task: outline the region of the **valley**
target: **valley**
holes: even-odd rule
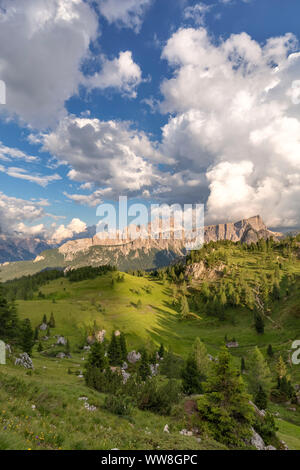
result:
[[[85,365],[89,359],[90,349],[88,338],[93,336],[93,332],[105,330],[106,345],[117,330],[125,335],[128,351],[148,351],[149,358],[163,344],[165,350],[172,354],[175,371],[175,381],[180,384],[180,370],[188,359],[197,338],[203,343],[209,356],[215,359],[225,347],[230,353],[235,368],[241,371],[241,360],[247,365],[241,376],[247,387],[251,376],[251,357],[257,345],[271,373],[270,390],[276,390],[277,363],[282,356],[286,370],[286,375],[294,386],[300,383],[300,367],[291,363],[292,342],[300,338],[299,310],[300,282],[299,242],[295,239],[275,243],[262,241],[249,246],[228,241],[211,242],[197,252],[192,252],[185,262],[153,271],[133,270],[123,273],[114,269],[97,275],[87,270],[58,274],[56,279],[44,281],[38,286],[29,277],[3,284],[8,299],[14,300],[21,320],[29,319],[33,329],[38,329],[38,338],[34,343],[31,356],[34,366],[32,371],[14,365],[14,358],[20,350],[16,344],[6,366],[0,368],[0,400],[2,412],[1,418],[5,431],[0,432],[0,447],[63,449],[221,449],[229,447],[204,430],[187,435],[179,434],[183,430],[201,426],[197,412],[189,413],[187,402],[197,402],[197,396],[180,395],[180,401],[169,415],[143,410],[135,406],[129,416],[117,416],[107,410],[106,399],[111,395],[86,386],[84,378]],[[277,429],[277,445],[282,439],[290,449],[300,449],[300,407],[294,399],[280,398],[273,396],[268,401],[268,410],[274,417]],[[53,313],[55,325],[45,331],[39,329],[45,315],[48,320]],[[263,319],[263,333],[258,333],[255,320],[258,309]],[[167,380],[162,362],[159,383],[163,383]],[[56,345],[59,337],[67,339],[69,347]],[[81,397],[88,397],[86,402],[96,409],[90,412],[84,405]],[[183,308],[183,299],[187,299],[187,310]],[[131,364],[131,374],[135,373],[135,366]],[[163,431],[167,423],[170,432]],[[272,345],[272,357],[268,354]],[[264,310],[259,310],[261,302]]]

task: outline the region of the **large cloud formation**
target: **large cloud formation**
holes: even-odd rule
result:
[[[65,102],[77,93],[80,85],[102,89],[112,87],[131,97],[135,97],[135,90],[141,81],[141,71],[133,61],[130,51],[125,51],[114,62],[102,57],[104,70],[94,77],[85,77],[82,72],[82,63],[90,57],[90,45],[98,36],[98,17],[95,10],[84,0],[0,0],[0,77],[6,84],[7,93],[5,110],[11,115],[18,118],[24,123],[40,128],[51,126],[66,115]],[[112,81],[108,80],[110,72]]]
[[[155,143],[151,142],[143,132],[139,132],[130,126],[130,122],[102,121],[94,119],[70,116],[60,122],[58,128],[49,134],[42,135],[43,149],[55,156],[61,162],[71,166],[68,176],[72,181],[92,183],[102,189],[91,197],[81,196],[77,197],[77,202],[86,202],[93,206],[99,203],[101,194],[111,197],[124,193],[131,195],[139,194],[146,188],[156,186],[159,182],[160,174],[156,167],[156,163],[161,162],[162,157]],[[76,195],[72,198],[76,201]]]
[[[168,123],[163,129],[162,153],[175,159],[177,173],[187,168],[192,174],[204,176],[209,194],[207,202],[207,220],[211,222],[249,216],[260,212],[268,224],[292,226],[299,224],[300,212],[300,127],[299,88],[300,57],[297,40],[292,34],[270,39],[262,46],[245,33],[230,36],[227,40],[214,41],[204,28],[185,28],[174,33],[165,46],[162,55],[174,70],[173,77],[163,82],[161,88],[164,98],[161,106],[162,112],[172,113]],[[194,200],[199,200],[201,196],[195,186],[192,190]],[[191,189],[187,186],[186,193],[191,197]],[[204,188],[203,198],[207,194]]]
[[[25,233],[29,228],[24,225],[24,222],[31,223],[38,220],[46,215],[44,209],[47,204],[47,202],[43,200],[37,201],[30,201],[14,197],[10,197],[0,192],[0,233],[9,233],[20,232]],[[38,232],[41,233],[44,231],[44,226],[40,224],[38,226]],[[31,231],[35,231],[32,227]]]

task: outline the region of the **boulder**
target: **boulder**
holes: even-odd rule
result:
[[[232,342],[228,342],[226,345],[227,348],[235,348],[239,347],[239,343],[235,341],[230,341]]]
[[[151,364],[150,366],[151,374],[152,376],[156,376],[158,374],[159,364]]]
[[[258,450],[265,450],[265,444],[263,440],[259,434],[252,428],[251,427],[252,432],[252,436],[250,442],[253,447],[254,447]]]
[[[274,446],[270,445],[269,445],[265,447],[265,451],[266,450],[268,451],[277,450]]]
[[[48,326],[46,323],[42,323],[39,328],[40,330],[45,331],[47,330]]]
[[[59,336],[57,340],[56,345],[60,345],[65,346],[67,345],[67,339],[62,336]]]
[[[189,437],[193,436],[193,432],[191,431],[189,431],[185,429],[184,429],[180,431],[180,434],[185,436],[189,436]]]
[[[96,341],[101,343],[103,342],[105,338],[106,330],[102,329],[104,330],[97,331],[95,334],[95,337]]]
[[[16,365],[21,366],[27,369],[34,369],[33,363],[31,358],[30,357],[27,353],[21,353],[17,359],[16,357],[15,364]]]
[[[127,356],[127,359],[129,363],[134,364],[141,359],[141,355],[140,353],[136,353],[136,351],[132,350],[134,351],[129,352]]]
[[[164,428],[163,432],[170,433],[168,424],[167,423],[164,427]]]
[[[56,357],[62,359],[66,357],[66,354],[62,352],[61,352],[57,354]]]
[[[126,383],[129,378],[131,374],[128,373],[123,369],[122,368],[121,372],[123,379],[123,384],[127,384]]]
[[[264,417],[266,416],[266,411],[264,410],[259,410],[259,409],[250,399],[249,403],[254,409],[257,415],[258,415],[263,418]]]

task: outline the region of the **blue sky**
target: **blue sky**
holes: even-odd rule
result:
[[[0,0],[0,79],[5,82],[7,90],[6,104],[0,105],[0,224],[2,232],[40,235],[58,240],[97,222],[96,209],[99,203],[125,195],[136,200],[189,203],[206,203],[206,223],[234,220],[260,213],[269,225],[291,227],[300,225],[300,118],[299,105],[300,87],[299,24],[300,4],[295,0],[272,0],[217,0],[213,1],[179,0]]]

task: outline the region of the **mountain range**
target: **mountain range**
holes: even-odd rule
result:
[[[44,241],[37,239],[12,240],[1,238],[0,250],[2,263],[1,268],[1,279],[6,280],[35,273],[50,268],[71,269],[89,265],[96,266],[107,264],[114,265],[124,271],[140,269],[144,270],[153,269],[168,265],[186,255],[186,238],[176,239],[171,233],[167,239],[161,231],[156,238],[131,238],[129,234],[125,240],[113,239],[104,239],[95,233],[95,227],[91,227],[86,233],[77,235],[75,239],[66,241],[59,246],[54,246]],[[246,243],[256,242],[261,238],[267,239],[271,237],[278,239],[283,234],[270,231],[264,223],[261,217],[258,215],[238,222],[204,226],[204,242],[224,240],[239,241]],[[30,256],[30,260],[12,261],[13,257]]]

